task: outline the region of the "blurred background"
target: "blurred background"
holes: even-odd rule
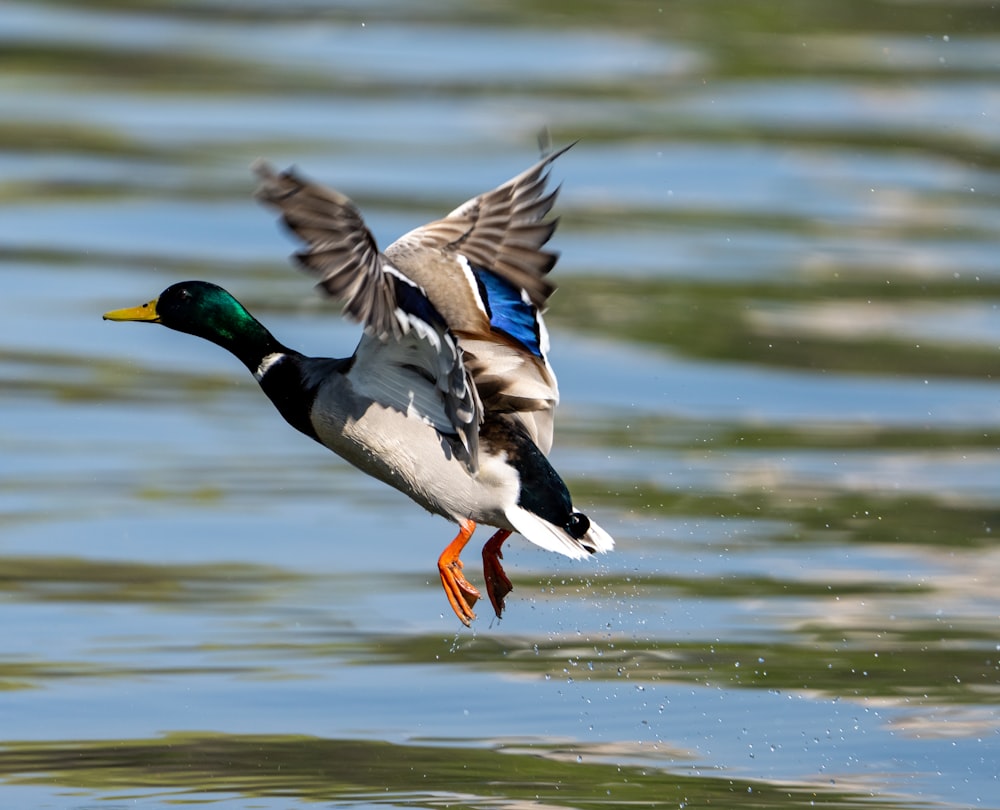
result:
[[[211,801],[221,807],[732,807],[1000,807],[1000,553],[998,549],[1000,284],[1000,11],[990,2],[944,0],[516,2],[33,1],[0,3],[0,806],[62,808],[156,806]],[[289,263],[292,243],[252,199],[254,158],[289,165],[352,196],[382,244],[516,174],[538,158],[537,133],[547,127],[555,145],[580,140],[556,165],[559,263],[548,322],[562,394],[553,459],[582,507],[618,539],[613,555],[579,564],[511,539],[504,558],[515,587],[500,623],[482,606],[472,631],[460,627],[441,593],[434,562],[454,529],[289,429],[236,360],[207,342],[146,325],[102,323],[101,312],[150,300],[171,282],[197,277],[227,286],[284,342],[310,354],[348,356],[360,334]],[[466,569],[481,583],[475,538]]]

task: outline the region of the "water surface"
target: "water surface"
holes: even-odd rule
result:
[[[986,2],[794,2],[777,9],[736,2],[456,6],[450,3],[107,3],[7,3],[0,11],[0,578],[0,805],[65,808],[206,803],[236,807],[736,807],[999,807],[1000,677],[998,495],[1000,235],[999,16]],[[215,347],[160,328],[100,322],[103,310],[143,302],[177,279],[202,278],[227,286],[285,342],[313,355],[349,355],[359,332],[316,297],[286,258],[293,245],[252,199],[251,160],[291,164],[353,196],[382,244],[530,165],[542,127],[559,143],[581,141],[557,163],[560,262],[548,321],[562,394],[553,458],[582,506],[618,539],[613,556],[576,564],[513,539],[504,558],[515,585],[504,619],[461,628],[442,597],[433,563],[454,530],[283,425],[241,366]]]

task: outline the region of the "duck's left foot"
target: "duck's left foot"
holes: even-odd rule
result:
[[[484,546],[482,552],[484,568],[484,578],[488,595],[498,618],[502,618],[506,595],[510,593],[513,587],[500,562],[502,558],[501,546],[510,535],[510,531],[498,530]]]
[[[480,592],[465,579],[462,573],[463,564],[459,556],[477,526],[472,520],[461,523],[459,533],[439,557],[438,564],[441,581],[447,597],[456,615],[467,627],[476,616],[472,608],[481,596]]]

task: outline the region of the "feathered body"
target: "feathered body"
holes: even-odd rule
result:
[[[462,576],[459,554],[479,522],[499,529],[484,549],[484,568],[489,595],[499,617],[511,585],[500,565],[500,545],[515,530],[539,546],[574,558],[613,548],[613,539],[573,506],[567,488],[547,459],[553,437],[553,413],[559,398],[556,379],[547,358],[548,338],[541,313],[554,287],[546,278],[557,256],[544,248],[557,223],[546,219],[558,192],[545,192],[547,169],[557,152],[496,189],[472,199],[442,219],[411,231],[381,252],[352,202],[344,195],[306,180],[291,171],[278,173],[259,162],[259,200],[277,209],[286,225],[305,245],[296,258],[366,331],[351,358],[309,358],[281,344],[226,291],[205,282],[182,282],[143,307],[107,313],[111,320],[149,320],[206,338],[228,349],[243,361],[288,422],[365,472],[403,492],[427,510],[460,524],[459,534],[438,560],[442,581],[456,614],[468,625],[478,593]]]

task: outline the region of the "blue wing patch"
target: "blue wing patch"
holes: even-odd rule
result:
[[[543,358],[539,325],[535,307],[523,297],[520,289],[493,272],[479,267],[472,267],[473,272],[478,282],[482,299],[486,306],[492,328],[508,336],[518,342],[536,357]]]

